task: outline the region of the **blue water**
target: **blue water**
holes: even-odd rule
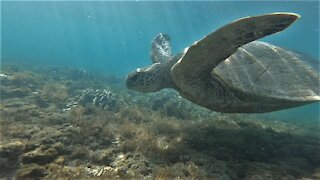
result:
[[[80,1],[76,2],[53,1],[41,2],[17,2],[3,1],[1,5],[1,59],[9,61],[20,61],[30,64],[44,65],[48,64],[72,66],[88,70],[123,75],[138,67],[146,66],[151,63],[149,56],[150,42],[155,35],[160,32],[168,33],[171,37],[174,52],[178,52],[185,47],[221,26],[240,17],[283,11],[298,13],[302,16],[293,26],[282,32],[263,39],[277,45],[303,52],[319,60],[319,1],[306,1],[302,2],[294,1],[281,2],[271,1],[266,2],[254,1],[250,2],[242,1],[232,1],[224,2],[220,1],[202,2],[181,1],[177,2],[143,2],[139,1],[123,2],[84,2]],[[293,117],[306,118],[319,118],[318,104],[289,111],[279,112]]]

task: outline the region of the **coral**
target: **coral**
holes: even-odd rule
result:
[[[103,109],[111,111],[118,111],[121,104],[122,105],[123,103],[121,99],[121,98],[111,91],[107,89],[101,90],[86,89],[81,91],[80,91],[79,95],[76,96],[70,99],[67,106],[70,108],[74,106],[80,104],[78,105],[86,106],[87,104],[91,104]]]
[[[184,119],[188,118],[193,110],[188,102],[180,97],[179,94],[173,91],[167,90],[168,91],[164,91],[160,94],[154,95],[156,96],[151,97],[150,101],[154,103],[150,107],[154,110],[160,110],[160,111],[168,116],[173,116],[182,119]]]

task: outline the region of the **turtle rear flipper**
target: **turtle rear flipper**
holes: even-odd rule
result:
[[[225,26],[212,33],[185,49],[185,54],[173,67],[171,73],[174,80],[177,86],[187,92],[193,92],[194,90],[192,86],[190,86],[190,79],[197,79],[205,82],[205,77],[209,78],[211,70],[231,55],[241,46],[255,40],[283,30],[292,24],[300,16],[292,13],[275,13],[258,16],[254,16],[240,19]]]

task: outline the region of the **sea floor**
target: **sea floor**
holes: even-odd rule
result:
[[[0,178],[31,179],[164,179],[250,179],[254,180],[271,179],[320,179],[320,134],[318,121],[281,121],[277,119],[271,119],[266,115],[224,114],[212,112],[197,106],[183,99],[175,91],[165,90],[158,93],[148,94],[137,93],[126,89],[124,85],[125,77],[120,77],[102,74],[96,74],[73,68],[52,66],[38,67],[29,67],[23,64],[14,64],[2,63],[0,75],[1,81],[0,96],[1,100],[0,107],[1,118],[0,123]]]

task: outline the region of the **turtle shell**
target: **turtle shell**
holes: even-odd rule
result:
[[[222,80],[227,87],[232,90],[239,99],[248,97],[263,98],[268,98],[292,101],[316,101],[320,100],[320,79],[318,70],[319,66],[319,61],[313,59],[305,55],[301,54],[263,42],[255,41],[241,47],[233,54],[224,61],[219,64],[212,70],[211,75],[217,77]],[[310,63],[316,64],[311,67]]]

